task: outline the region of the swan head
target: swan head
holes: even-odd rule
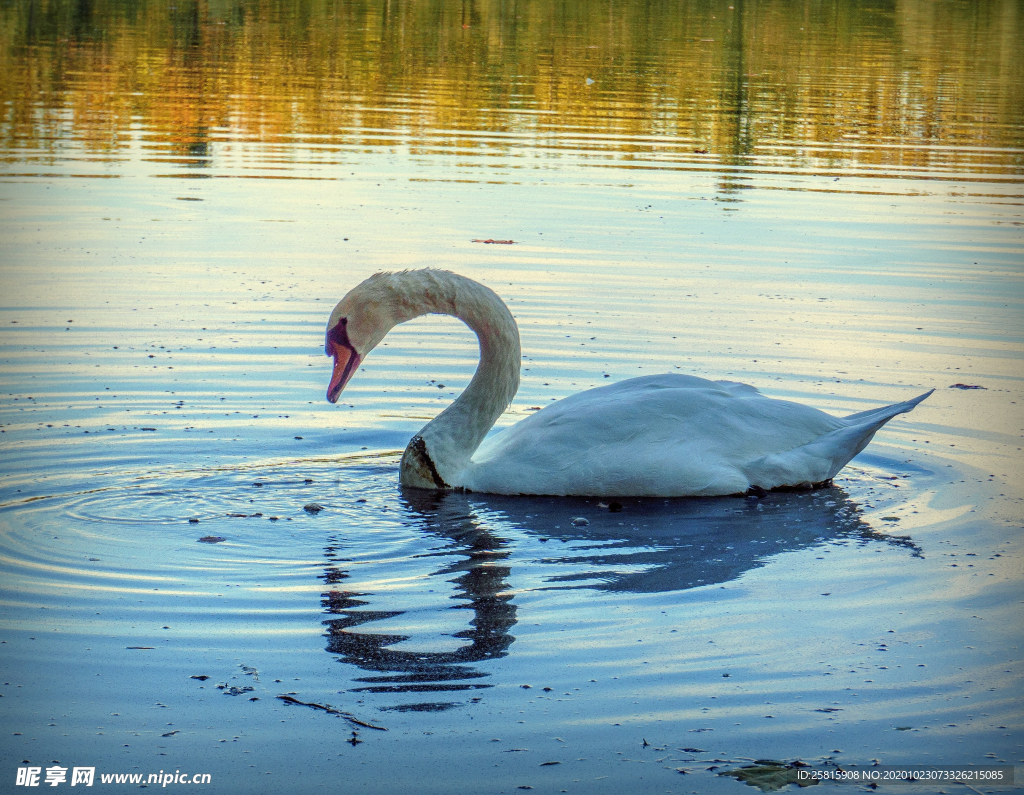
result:
[[[507,308],[493,291],[474,281],[447,271],[429,268],[407,271],[378,273],[366,279],[348,292],[331,313],[326,330],[325,353],[335,359],[326,399],[335,403],[363,360],[396,325],[425,314],[446,314],[462,319],[477,335],[481,346],[481,366],[490,373],[494,361],[500,361],[503,375],[496,376],[499,382],[490,390],[489,405],[500,406],[499,414],[510,403],[518,385],[520,354],[518,329]]]
[[[327,399],[335,404],[345,386],[357,370],[361,362],[383,339],[391,328],[407,319],[395,290],[393,278],[396,274],[378,273],[353,288],[334,308],[327,323],[325,342],[325,354],[334,358],[334,366],[327,392]]]

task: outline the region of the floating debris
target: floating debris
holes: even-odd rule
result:
[[[225,537],[215,536],[205,536],[196,540],[201,543],[210,543],[208,544],[219,543],[225,541]]]
[[[811,778],[801,779],[798,772],[800,768],[807,767],[806,763],[797,761],[790,763],[781,762],[773,760],[757,760],[755,765],[719,772],[718,775],[733,777],[749,785],[756,787],[764,792],[772,792],[780,790],[790,784],[795,784],[801,788],[818,784],[818,780]]]
[[[330,714],[337,715],[354,724],[368,728],[384,731],[387,731],[386,727],[378,726],[361,720],[357,718],[349,713],[338,710],[330,706],[313,702],[304,702],[290,695],[278,695],[277,698],[287,703],[298,705],[306,706],[324,711]]]
[[[515,241],[510,239],[509,240],[493,239],[474,239],[470,242],[478,243],[491,244],[497,244],[510,245],[515,243]]]
[[[965,390],[974,390],[978,389],[987,390],[987,388],[979,385],[972,385],[960,383],[955,383],[957,384],[950,385],[949,389],[950,388]]]
[[[207,675],[194,675],[189,677],[192,679],[200,681],[205,681],[211,678]]]
[[[308,513],[312,515],[318,514],[319,512],[323,510],[323,506],[316,503],[308,503],[303,506],[303,510]]]
[[[237,696],[245,693],[254,691],[254,687],[248,686],[240,688],[236,686],[229,686],[225,684],[217,685],[217,688],[222,690],[225,695]]]
[[[589,520],[584,517],[577,517],[572,520],[572,524],[578,527],[582,527],[586,526],[590,524]]]

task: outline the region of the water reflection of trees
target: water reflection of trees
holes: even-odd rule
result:
[[[335,588],[323,594],[327,632],[327,651],[368,673],[358,679],[357,691],[394,694],[471,691],[491,686],[482,681],[489,673],[479,665],[509,654],[517,618],[509,583],[513,567],[548,570],[541,577],[543,589],[581,588],[638,593],[664,592],[727,583],[781,553],[839,543],[881,543],[901,548],[914,557],[921,552],[909,538],[877,533],[862,519],[859,508],[839,487],[811,492],[775,492],[764,498],[663,499],[624,499],[622,511],[612,511],[595,499],[430,493],[412,489],[403,493],[405,524],[446,543],[432,554],[443,564],[430,574],[456,586],[450,609],[469,610],[468,628],[452,635],[465,643],[454,651],[407,651],[396,647],[411,636],[373,632],[372,622],[398,617],[402,612],[373,609],[374,593],[349,589],[352,575],[339,565],[344,547],[329,547],[323,580]],[[525,533],[551,549],[538,560],[535,547],[517,563],[508,535]],[[441,709],[453,706],[452,702],[403,705],[407,708]],[[573,523],[581,516],[588,520],[583,527]]]
[[[557,133],[612,134],[603,146],[619,156],[641,159],[656,150],[635,136],[663,134],[731,161],[754,152],[770,156],[772,144],[813,143],[809,156],[897,166],[968,162],[967,145],[1019,146],[1024,119],[1024,38],[1017,0],[984,3],[905,0],[888,3],[733,0],[731,6],[692,0],[624,0],[613,5],[562,0],[375,1],[363,0],[151,0],[14,0],[0,5],[0,57],[6,143],[51,147],[54,129],[67,124],[96,150],[116,150],[134,118],[158,144],[174,145],[184,158],[208,156],[207,141],[234,136],[267,141],[298,136],[380,145],[380,131],[398,132],[409,146],[432,148],[439,132],[524,132],[558,147]],[[445,146],[483,146],[479,136],[444,136]],[[956,147],[942,152],[919,146],[936,142]],[[899,144],[893,147],[863,146],[865,142]]]

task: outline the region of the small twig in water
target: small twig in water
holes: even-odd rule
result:
[[[277,698],[287,703],[306,706],[325,711],[330,714],[338,715],[351,723],[364,727],[378,730],[387,731],[386,727],[378,726],[361,720],[350,714],[326,705],[313,702],[305,702],[293,697],[289,695],[278,695]]]

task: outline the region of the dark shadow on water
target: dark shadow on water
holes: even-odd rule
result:
[[[808,492],[774,492],[763,498],[661,499],[624,499],[619,506],[583,498],[523,497],[402,490],[401,507],[408,525],[447,543],[432,553],[445,563],[431,575],[456,585],[452,608],[473,611],[466,629],[453,635],[467,644],[454,651],[407,651],[391,648],[409,636],[369,633],[367,625],[402,613],[371,610],[373,593],[336,589],[323,594],[328,642],[326,650],[369,674],[354,691],[401,694],[470,691],[492,686],[479,680],[490,675],[478,665],[507,655],[515,639],[511,632],[518,618],[508,582],[516,552],[512,537],[525,533],[552,550],[550,555],[538,558],[534,545],[522,564],[551,566],[545,589],[586,588],[616,592],[651,593],[675,591],[729,582],[778,554],[834,543],[883,543],[903,548],[914,557],[921,552],[908,537],[878,534],[861,517],[859,507],[838,487]],[[329,547],[323,580],[332,585],[343,585],[350,575],[338,567],[336,556],[343,548]],[[455,706],[449,701],[395,706],[401,710],[444,710]]]

